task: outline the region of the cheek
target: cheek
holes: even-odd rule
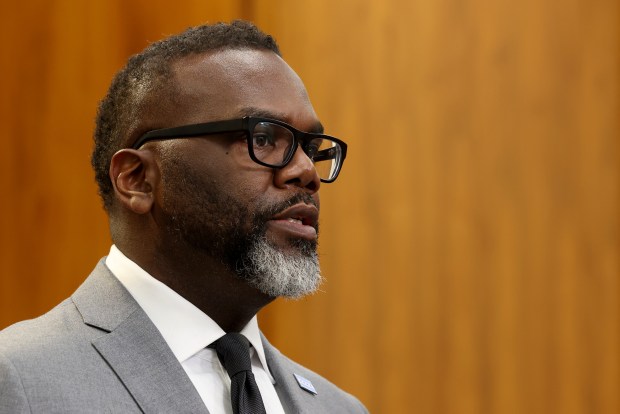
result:
[[[234,191],[235,188],[239,187],[239,176],[244,172],[254,167],[244,161],[243,154],[243,146],[237,143],[219,142],[211,142],[207,140],[196,140],[184,150],[187,157],[185,163],[188,170],[188,174],[201,177],[201,180],[204,184],[225,192]]]
[[[247,144],[245,140],[240,142],[236,142],[227,149],[225,156],[225,176],[231,186],[231,190],[236,190],[248,196],[253,200],[268,192],[273,185],[274,174],[273,169],[258,164],[251,159],[248,153]]]
[[[265,204],[268,204],[268,199],[272,185],[272,175],[264,172],[253,172],[255,173],[243,174],[235,174],[234,177],[231,176],[230,188],[233,197],[247,204],[249,209],[252,211],[264,208]]]
[[[197,142],[186,152],[194,158],[187,161],[187,167],[201,176],[201,181],[212,189],[224,193],[230,198],[246,205],[250,211],[259,210],[267,205],[272,204],[275,200],[269,197],[278,198],[273,194],[274,188],[274,169],[257,164],[251,159],[248,153],[247,142],[244,138],[233,142],[225,141]]]

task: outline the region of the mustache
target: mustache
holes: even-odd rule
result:
[[[306,193],[298,193],[289,199],[285,201],[272,206],[271,207],[269,212],[271,216],[275,215],[283,211],[291,206],[299,203],[303,203],[314,206],[318,208],[318,205],[313,197]]]
[[[253,220],[255,227],[263,227],[267,221],[277,214],[294,205],[300,203],[304,203],[319,208],[315,199],[310,195],[306,193],[298,193],[283,202],[275,203],[255,213]],[[318,223],[316,229],[318,232]]]

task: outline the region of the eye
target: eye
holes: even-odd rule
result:
[[[253,144],[254,148],[261,148],[269,146],[273,146],[275,141],[273,135],[265,132],[255,132],[253,135]]]
[[[316,154],[320,151],[323,140],[321,139],[314,139],[312,140],[307,142],[303,144],[303,149],[304,151],[310,159],[313,159]]]

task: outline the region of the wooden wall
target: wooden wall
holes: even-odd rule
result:
[[[39,1],[6,4],[1,15],[0,140],[0,327],[42,313],[71,293],[109,246],[105,216],[100,208],[89,164],[92,126],[97,102],[126,58],[152,41],[196,23],[242,17],[252,19],[278,39],[286,58],[304,80],[327,131],[348,141],[351,151],[338,183],[322,187],[322,264],[328,280],[320,294],[298,302],[277,302],[261,314],[261,323],[270,338],[284,351],[360,397],[373,413],[615,413],[620,410],[619,265],[620,12],[617,0],[492,1],[488,0],[341,0],[248,0],[226,1],[185,0],[95,1]]]

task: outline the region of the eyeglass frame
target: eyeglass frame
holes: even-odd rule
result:
[[[138,138],[130,148],[138,149],[149,141],[171,139],[199,137],[209,135],[245,132],[250,158],[257,164],[271,168],[284,168],[292,160],[300,142],[302,150],[314,164],[315,159],[308,154],[304,148],[303,143],[316,139],[326,139],[335,142],[340,146],[341,152],[340,161],[331,179],[320,178],[321,182],[328,183],[334,182],[339,174],[346,157],[347,149],[347,144],[339,139],[325,134],[305,132],[299,130],[284,122],[278,120],[267,118],[246,116],[242,118],[227,120],[185,125],[148,131]],[[288,154],[281,165],[269,164],[259,160],[255,155],[252,141],[253,137],[252,132],[256,125],[262,122],[272,123],[284,127],[293,133],[293,141]]]

